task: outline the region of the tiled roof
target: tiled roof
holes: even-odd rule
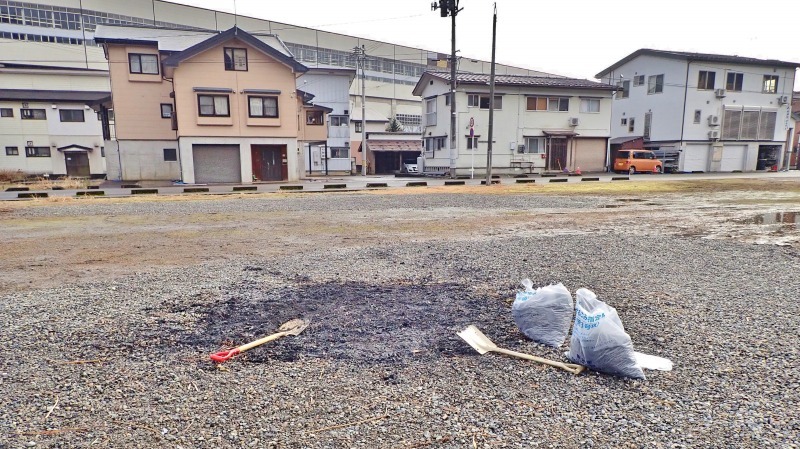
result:
[[[617,90],[614,86],[602,83],[581,79],[577,79],[561,77],[547,77],[520,75],[495,75],[495,85],[506,86],[518,86],[560,88],[590,89],[607,90]],[[486,74],[459,72],[456,76],[457,84],[465,84],[488,85],[490,81],[490,75]],[[423,74],[439,78],[448,82],[451,80],[451,73],[442,71],[430,71]]]
[[[673,51],[646,49],[637,50],[596,75],[599,78],[641,55],[646,55],[692,61],[714,62],[718,63],[783,67],[789,67],[793,68],[800,67],[800,63],[784,61],[772,59],[762,59],[732,55],[727,55]]]

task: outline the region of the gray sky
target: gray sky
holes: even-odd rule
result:
[[[595,74],[639,48],[649,48],[735,55],[800,62],[800,41],[796,31],[800,26],[800,0],[779,0],[758,5],[716,0],[699,1],[678,0],[655,4],[647,0],[619,0],[606,2],[583,0],[556,1],[498,0],[497,62],[573,77],[593,79]],[[235,0],[238,14],[448,53],[450,49],[450,19],[442,18],[430,8],[431,0],[409,0],[394,2],[358,0],[331,1],[315,0],[284,1],[266,0]],[[487,0],[461,0],[457,29],[457,46],[462,57],[491,60],[492,11],[494,2]],[[172,0],[173,2],[230,12],[234,12],[234,0]],[[800,90],[799,78],[795,83],[795,90]]]

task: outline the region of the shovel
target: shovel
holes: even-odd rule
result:
[[[263,344],[288,335],[297,336],[308,326],[308,322],[301,319],[293,319],[281,325],[276,333],[227,351],[221,351],[210,355],[211,360],[217,363],[223,363],[236,355]]]
[[[475,326],[472,324],[457,334],[474,349],[482,355],[488,352],[497,352],[511,356],[529,360],[559,368],[574,374],[580,374],[586,367],[576,364],[569,364],[555,361],[531,355],[517,352],[498,347]]]

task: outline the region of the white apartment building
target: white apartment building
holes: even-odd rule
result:
[[[93,107],[110,97],[108,71],[96,69],[96,61],[103,57],[101,48],[94,48],[84,56],[83,49],[73,46],[67,48],[91,61],[86,69],[86,64],[69,64],[69,51],[64,52],[63,60],[54,60],[52,55],[63,45],[44,43],[32,46],[17,41],[1,39],[2,57],[0,64],[0,155],[0,169],[22,172],[31,175],[86,177],[103,177],[106,169],[101,121]]]
[[[512,75],[498,75],[495,83],[492,171],[499,174],[543,173],[553,171],[603,171],[607,165],[607,155],[613,86],[591,81],[578,79]],[[457,144],[451,148],[450,129],[450,72],[424,72],[413,92],[422,98],[426,112],[423,119],[424,172],[454,173],[458,176],[464,175],[477,176],[487,173],[488,123],[490,94],[489,75],[459,72],[456,81]]]
[[[357,70],[357,60],[353,53],[354,48],[363,46],[366,51],[365,84],[368,128],[372,116],[377,124],[395,118],[409,131],[419,130],[421,122],[420,100],[411,91],[424,71],[434,67],[446,68],[448,55],[415,48],[276,22],[172,3],[160,0],[39,0],[35,3],[0,0],[0,37],[28,42],[31,47],[43,42],[53,43],[60,47],[92,50],[95,46],[94,33],[99,24],[159,27],[192,31],[224,31],[236,25],[245,31],[275,35],[281,39],[296,60],[310,69],[345,69],[351,71]],[[361,146],[363,135],[353,129],[354,121],[342,117],[359,113],[361,91],[359,83],[355,82],[348,87],[348,108],[329,106],[334,109],[332,115],[335,128],[328,144],[328,163],[338,169],[347,165],[361,166],[364,152],[353,151]],[[489,62],[463,58],[459,61],[459,70],[488,73]],[[498,64],[497,74],[548,75],[540,72]],[[317,104],[326,105],[328,98],[307,85],[298,85],[299,89],[313,93]],[[339,134],[350,134],[350,145],[342,146],[336,139]],[[317,148],[317,157],[312,153],[309,161],[318,160],[322,168],[325,155]],[[54,60],[63,59],[62,52],[53,49],[50,58]],[[335,123],[348,122],[347,132]],[[79,55],[70,55],[80,61]],[[341,103],[337,97],[333,103]]]
[[[783,166],[794,125],[790,106],[796,70],[800,63],[734,56],[640,49],[595,75],[602,81],[620,87],[614,99],[611,120],[611,137],[615,140],[643,138],[644,147],[679,153],[678,170],[686,172],[724,172],[762,170]]]

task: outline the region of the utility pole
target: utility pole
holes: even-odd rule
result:
[[[492,161],[493,139],[494,112],[495,92],[495,61],[496,39],[497,11],[496,3],[494,4],[493,27],[492,54],[491,59],[490,82],[489,114],[488,131],[487,163],[486,178],[486,186],[492,186]]]
[[[367,149],[368,149],[366,133],[365,97],[365,65],[366,55],[364,45],[360,47],[356,46],[353,50],[361,69],[361,116],[362,152],[362,176],[367,176]]]
[[[441,17],[451,16],[451,51],[450,62],[451,66],[450,87],[450,166],[450,175],[453,179],[456,174],[456,151],[458,142],[456,124],[457,119],[455,89],[456,91],[456,69],[457,65],[456,48],[456,15],[464,8],[459,8],[459,0],[440,0],[437,2],[433,2],[431,6],[433,10],[439,9]]]

